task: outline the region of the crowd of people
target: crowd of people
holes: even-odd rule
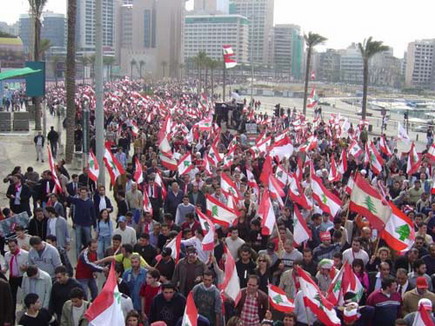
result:
[[[213,103],[204,96],[185,91],[181,85],[165,84],[154,86],[154,94],[141,95],[142,84],[126,79],[106,84],[104,104],[106,148],[110,149],[113,164],[106,163],[111,180],[109,189],[95,181],[88,167],[79,174],[70,174],[61,159],[54,168],[40,171],[30,166],[24,171],[18,166],[4,179],[10,206],[3,208],[1,220],[25,212],[31,217],[27,226],[16,225],[10,234],[1,234],[0,324],[82,326],[89,323],[86,311],[95,299],[111,267],[116,271],[125,325],[181,325],[186,312],[186,299],[191,296],[198,312],[198,325],[224,326],[303,325],[416,325],[413,321],[428,317],[433,322],[435,259],[434,147],[430,141],[416,162],[408,159],[412,152],[400,153],[398,147],[404,140],[385,136],[370,138],[364,120],[356,126],[338,115],[329,118],[317,114],[312,122],[296,110],[281,110],[276,115],[260,112],[244,101],[239,124],[233,125],[226,115],[216,123]],[[95,154],[94,121],[95,97],[91,87],[84,86],[77,89],[77,121],[81,122],[84,104],[91,107],[90,147]],[[370,186],[367,213],[352,209],[352,192],[358,179]],[[401,249],[385,234],[393,214],[409,222],[412,229],[399,229]],[[47,101],[59,105],[65,102],[65,91],[59,87],[48,91]],[[371,197],[398,210],[381,217]],[[38,159],[43,162],[44,134],[34,138]],[[258,134],[246,134],[247,123],[258,125]],[[50,136],[51,151],[56,152],[58,137]],[[385,219],[381,228],[374,223],[373,216]],[[313,179],[321,184],[322,196],[314,186]],[[282,291],[282,296],[271,296],[272,291]],[[372,156],[383,164],[378,167]]]

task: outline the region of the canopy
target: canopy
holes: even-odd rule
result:
[[[27,67],[23,68],[11,70],[6,71],[2,73],[0,73],[0,81],[3,80],[15,78],[24,76],[40,72],[41,71],[40,69],[36,70],[29,68],[30,67]]]

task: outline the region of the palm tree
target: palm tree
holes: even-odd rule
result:
[[[164,80],[166,73],[166,68],[168,64],[168,62],[166,61],[162,61],[161,63],[163,75],[162,77]]]
[[[130,66],[131,70],[130,69],[131,73],[131,80],[133,80],[133,67],[137,65],[137,61],[134,59],[133,58],[130,62]]]
[[[145,66],[145,62],[144,60],[140,60],[139,63],[139,73],[141,80],[143,76],[143,67]]]
[[[86,68],[87,66],[90,62],[90,58],[88,56],[84,55],[79,58],[79,62],[82,64],[83,70],[82,74],[83,76],[83,85],[85,84]]]
[[[42,39],[40,43],[39,52],[39,57],[44,60],[45,58],[45,53],[50,49],[52,45],[50,40],[46,39]]]
[[[62,58],[60,56],[56,55],[52,56],[51,55],[50,59],[52,66],[54,74],[55,81],[55,85],[58,86],[58,65],[62,60]]]
[[[202,88],[201,86],[202,82],[202,68],[204,68],[207,60],[207,56],[206,52],[202,51],[200,51],[193,59],[193,60],[197,67],[198,71],[198,93],[200,93]]]
[[[384,45],[382,41],[376,41],[372,40],[372,36],[367,39],[365,39],[363,43],[359,43],[358,46],[362,56],[363,60],[363,87],[362,110],[362,120],[366,120],[366,111],[368,83],[369,73],[369,60],[376,54],[388,50],[388,46]]]
[[[114,64],[116,60],[115,59],[113,56],[104,56],[103,59],[103,65],[107,66],[108,68],[108,79],[111,80],[112,78],[112,67]]]
[[[34,49],[33,53],[34,57],[34,61],[40,61],[41,57],[40,56],[41,30],[42,25],[41,20],[42,12],[48,0],[28,0],[30,7],[30,11],[32,18],[34,21],[34,28],[33,32],[34,42]],[[41,97],[34,97],[33,100],[35,107],[35,130],[41,130]]]
[[[304,93],[303,110],[303,114],[306,115],[307,94],[308,90],[308,83],[310,75],[310,68],[312,51],[315,46],[324,42],[328,39],[316,33],[309,32],[308,35],[304,35],[305,42],[307,47],[306,69],[305,78]]]
[[[95,70],[96,56],[97,55],[93,54],[88,57],[90,66],[91,66],[91,72],[92,84],[94,84],[95,80]]]
[[[211,74],[211,91],[212,99],[214,96],[214,70],[222,66],[222,62],[217,60],[210,59],[208,63],[208,66],[210,70]]]
[[[66,102],[67,106],[66,115],[66,136],[65,159],[68,164],[72,162],[74,151],[74,134],[76,110],[75,104],[76,60],[75,38],[76,20],[77,0],[68,0],[67,15],[68,19],[67,40],[67,56],[68,60],[66,60]]]

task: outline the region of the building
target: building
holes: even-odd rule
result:
[[[270,60],[269,59],[272,54],[270,53],[272,32],[273,32],[274,6],[274,0],[230,0],[230,14],[237,14],[246,17],[250,21],[249,36],[249,61],[257,64],[268,64]]]
[[[369,64],[369,84],[375,86],[385,86],[397,88],[401,88],[402,86],[402,61],[398,58],[394,57],[393,52],[393,48],[390,47],[388,50],[380,53],[378,53],[371,58]]]
[[[50,41],[52,48],[56,48],[60,50],[66,48],[67,23],[65,15],[56,13],[48,12],[44,12],[42,16],[43,18],[43,25],[41,31],[41,39],[47,39]]]
[[[340,81],[340,55],[338,51],[334,49],[328,49],[324,52],[316,53],[316,65],[314,71],[316,76],[316,80],[324,81],[329,82],[336,82]]]
[[[340,78],[341,82],[352,84],[362,84],[363,80],[363,60],[360,51],[356,43],[352,43],[348,48],[344,50],[340,50]]]
[[[17,36],[19,32],[18,23],[16,23],[9,25],[8,23],[4,22],[0,22],[0,31],[7,33],[14,36]]]
[[[216,13],[224,14],[228,14],[229,12],[229,0],[195,0],[194,3],[194,12],[198,13],[207,14],[218,14]]]
[[[304,42],[299,25],[283,24],[281,25],[276,25],[273,30],[273,39],[272,43],[273,47],[273,55],[271,58],[272,64],[276,72],[278,72],[282,76],[288,76],[290,80],[302,80],[303,56],[303,50]]]
[[[0,69],[8,68],[12,69],[13,68],[22,68],[27,58],[26,57],[24,52],[24,48],[22,40],[18,37],[0,37]]]
[[[408,44],[406,59],[406,64],[405,83],[407,87],[430,88],[435,86],[435,39],[428,39],[424,40],[417,40]]]
[[[237,62],[242,63],[248,63],[249,57],[248,53],[249,49],[248,39],[249,35],[249,23],[247,18],[239,15],[194,15],[185,17],[184,51],[184,60],[195,57],[200,51],[204,52],[211,58],[217,60],[223,60],[222,55],[222,46],[227,44],[232,46]]]
[[[30,15],[26,14],[22,14],[19,18],[18,27],[19,32],[18,34],[21,39],[23,43],[25,53],[31,53],[34,51],[32,50],[33,44],[33,32],[34,28],[33,24],[33,20]]]

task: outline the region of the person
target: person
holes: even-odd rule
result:
[[[47,219],[44,214],[44,210],[42,208],[38,207],[34,210],[34,216],[29,220],[28,229],[28,233],[33,236],[39,236],[42,240],[46,240],[47,230]]]
[[[239,316],[244,326],[255,326],[259,325],[260,321],[264,319],[266,312],[269,308],[268,300],[268,296],[262,291],[258,289],[259,285],[259,279],[257,275],[250,275],[247,283],[247,287],[242,289],[240,299],[236,307],[236,315]]]
[[[301,252],[294,247],[294,244],[292,240],[289,239],[285,241],[284,246],[284,250],[281,257],[281,261],[282,261],[284,265],[284,269],[287,270],[293,266],[293,262],[297,260],[299,260],[298,261],[303,259],[303,256]]]
[[[155,268],[159,271],[161,276],[160,277],[161,282],[165,283],[171,280],[172,279],[175,268],[175,262],[174,260],[171,256],[172,253],[172,249],[168,247],[162,249],[161,255],[161,259],[158,260],[155,266]]]
[[[97,264],[103,264],[109,262],[114,261],[117,263],[121,263],[123,266],[124,270],[131,268],[131,258],[133,254],[139,254],[133,251],[133,246],[130,244],[123,244],[121,248],[119,253],[113,256],[108,256],[95,262]],[[143,268],[144,267],[148,268],[149,266],[143,258],[139,255],[140,259],[140,264]]]
[[[112,236],[112,246],[111,246],[105,250],[104,255],[104,257],[113,256],[113,255],[118,253],[118,252],[121,248],[122,239],[121,235],[117,234],[116,234]]]
[[[68,251],[70,247],[70,238],[66,219],[63,217],[58,215],[54,207],[46,207],[46,212],[48,216],[47,225],[47,235],[52,235],[56,236],[57,245]]]
[[[23,212],[27,212],[28,216],[31,216],[30,201],[32,194],[30,188],[25,184],[23,184],[23,180],[21,175],[15,174],[17,175],[12,176],[11,179],[13,183],[9,185],[7,190],[6,195],[9,199],[9,206],[13,213],[18,214]]]
[[[47,135],[47,139],[49,142],[51,151],[54,159],[56,159],[57,155],[57,146],[59,138],[59,136],[58,132],[55,131],[53,126],[51,126],[50,129],[49,133]]]
[[[99,216],[102,210],[106,209],[109,214],[113,212],[113,208],[112,204],[110,200],[106,195],[106,191],[105,186],[99,184],[98,188],[98,192],[94,194],[93,199],[95,210],[95,216]]]
[[[272,278],[271,267],[271,261],[268,255],[264,254],[259,254],[257,258],[255,272],[255,274],[259,276],[260,280],[259,289],[266,293],[268,293],[268,284],[271,283]]]
[[[37,157],[36,161],[38,162],[40,159],[42,163],[43,161],[44,163],[44,155],[43,157],[44,150],[44,146],[45,138],[42,134],[40,130],[36,136],[35,136],[33,141],[34,141]]]
[[[418,276],[416,283],[416,288],[413,289],[404,294],[403,299],[402,311],[402,315],[405,316],[410,313],[417,311],[419,306],[419,301],[424,298],[430,300],[431,304],[435,304],[435,294],[428,290],[428,283],[426,278],[422,276]]]
[[[331,233],[329,232],[321,232],[320,234],[320,238],[321,242],[313,251],[313,259],[315,263],[317,263],[323,259],[333,259],[334,254],[341,251],[341,247],[339,243],[331,243]]]
[[[245,244],[245,241],[239,237],[239,232],[237,227],[235,226],[234,226],[229,229],[230,236],[226,237],[225,240],[225,244],[227,245],[228,249],[232,255],[235,260],[238,259],[238,251],[243,244]]]
[[[142,326],[144,325],[140,322],[141,320],[140,316],[138,312],[134,310],[130,310],[125,317],[125,321],[126,321],[125,325],[128,326]]]
[[[128,206],[130,210],[133,214],[134,220],[135,223],[139,223],[138,222],[142,213],[143,207],[143,196],[142,191],[138,190],[138,186],[136,182],[132,182],[131,186],[131,190],[127,191],[125,199],[126,199]]]
[[[430,300],[425,298],[423,298],[418,301],[418,307],[423,306],[424,308],[427,312],[429,317],[432,322],[432,324],[435,324],[435,317],[433,313],[433,301]],[[416,325],[415,323],[415,319],[417,314],[417,310],[404,316],[404,321],[406,326],[412,326]],[[426,323],[426,325],[431,325],[428,323]],[[422,323],[425,323],[424,319]]]
[[[405,293],[413,289],[414,287],[411,286],[408,280],[408,274],[406,270],[402,268],[399,268],[396,272],[397,289],[398,293],[402,296],[402,300]]]
[[[175,326],[179,318],[183,316],[186,303],[186,298],[180,293],[176,291],[176,286],[171,283],[166,283],[162,285],[162,293],[158,294],[154,299],[151,305],[150,315],[148,320],[150,324],[157,321],[162,321],[166,323],[167,326]]]
[[[249,275],[254,274],[255,274],[255,271],[256,265],[252,258],[251,248],[246,245],[245,245],[241,247],[240,252],[240,259],[236,262],[236,266],[237,272],[239,279],[241,289],[242,288],[246,287]]]
[[[14,229],[16,235],[16,239],[19,247],[24,250],[29,251],[31,247],[30,246],[30,241],[31,235],[27,233],[25,233],[25,231],[24,227],[20,225],[16,225]]]
[[[41,307],[41,301],[38,295],[34,293],[28,293],[24,298],[24,305],[26,310],[23,316],[20,318],[19,323],[20,326],[46,326],[55,325],[55,319],[48,311],[45,307]]]
[[[14,302],[12,297],[11,288],[7,281],[1,278],[0,279],[0,325],[9,326],[13,324],[15,315],[14,313],[15,309]]]
[[[150,315],[151,305],[153,300],[157,295],[161,293],[162,289],[160,279],[160,272],[156,269],[150,269],[146,276],[146,283],[143,284],[140,290],[139,294],[142,299],[142,303],[141,304],[142,308],[141,310],[146,318]]]
[[[98,243],[98,258],[100,259],[104,257],[104,253],[109,247],[113,232],[113,226],[112,221],[110,217],[108,209],[102,209],[98,215],[97,227],[96,228]]]
[[[127,269],[123,274],[122,278],[128,286],[130,291],[130,296],[132,300],[135,311],[141,311],[142,307],[141,303],[140,292],[142,285],[145,283],[148,270],[140,266],[141,258],[139,254],[135,253],[130,256],[131,264],[131,268]]]
[[[177,286],[181,294],[187,296],[192,289],[195,284],[200,282],[202,278],[203,273],[206,268],[205,264],[199,260],[196,249],[192,247],[188,247],[186,250],[186,257],[181,259],[176,265],[172,279],[172,283]]]
[[[164,211],[171,214],[171,216],[175,218],[178,206],[182,202],[184,195],[183,191],[179,189],[179,185],[177,182],[173,182],[165,200],[164,205]]]
[[[127,225],[127,221],[125,216],[120,216],[118,219],[118,226],[113,233],[114,235],[118,234],[121,235],[123,244],[130,244],[133,246],[135,245],[137,241],[136,232],[134,228],[130,226]]]
[[[53,207],[57,215],[58,216],[66,218],[65,212],[65,208],[63,205],[59,200],[59,198],[57,194],[51,193],[49,199],[50,197],[52,207]]]
[[[60,266],[55,269],[55,277],[56,281],[53,283],[51,291],[49,307],[49,311],[56,316],[57,321],[60,322],[62,313],[62,309],[65,302],[69,300],[71,292],[74,288],[81,288],[81,284],[76,280],[68,276],[67,270],[64,266]]]
[[[327,292],[332,282],[335,271],[333,265],[333,261],[329,259],[322,259],[318,264],[318,271],[315,277],[316,277],[319,288],[322,292],[322,293],[327,294]]]
[[[419,277],[423,277],[426,278],[428,285],[429,291],[432,291],[433,287],[432,284],[432,280],[430,276],[426,273],[426,265],[422,259],[419,259],[414,262],[413,267],[414,265],[414,271],[408,274],[408,278],[409,282],[412,287],[416,287],[416,281]]]
[[[175,222],[177,225],[181,225],[186,222],[186,215],[190,213],[190,214],[194,214],[195,212],[195,206],[189,202],[189,198],[188,195],[184,195],[182,201],[178,206],[176,212],[175,218]]]
[[[70,300],[66,301],[63,305],[60,323],[60,326],[70,326],[74,325],[81,326],[88,326],[88,320],[84,317],[85,313],[90,306],[90,302],[84,300],[85,294],[81,287],[76,287],[71,290],[70,295]]]
[[[435,243],[433,243],[428,246],[428,254],[422,257],[422,259],[426,265],[428,275],[433,275],[435,272]]]
[[[30,244],[32,248],[30,249],[28,257],[29,264],[35,265],[42,270],[48,273],[53,280],[55,276],[54,272],[56,267],[60,266],[62,264],[59,253],[56,248],[49,244],[41,240],[41,238],[37,236],[33,236],[30,240]]]
[[[157,251],[155,247],[150,244],[150,235],[147,233],[142,233],[139,237],[138,242],[134,247],[134,251],[139,253],[145,260],[151,266],[154,260],[157,255]]]
[[[52,285],[52,280],[49,274],[34,265],[29,265],[26,272],[23,276],[22,288],[24,297],[28,294],[33,293],[37,294],[43,307],[47,309],[49,308],[50,297]]]
[[[370,272],[369,275],[369,283],[368,294],[371,294],[373,291],[378,290],[381,288],[381,284],[383,279],[390,276],[391,268],[390,269],[390,264],[384,261],[379,264],[378,268],[378,272]]]
[[[355,238],[352,240],[352,244],[351,248],[347,249],[343,252],[343,261],[346,262],[346,261],[350,264],[352,264],[353,260],[357,258],[361,258],[366,266],[369,261],[369,257],[367,253],[364,249],[361,248],[361,241],[359,238]]]
[[[68,275],[73,276],[73,268],[70,260],[68,256],[67,250],[57,245],[57,240],[56,236],[52,235],[48,235],[46,239],[46,242],[56,248],[60,256],[61,261],[63,266],[67,269]]]
[[[214,274],[210,271],[205,271],[202,278],[202,282],[198,284],[193,287],[192,292],[193,298],[199,314],[207,318],[211,326],[222,326],[222,301],[219,289],[213,284],[214,280]]]
[[[159,220],[160,216],[160,209],[162,208],[163,202],[162,191],[161,187],[157,185],[155,181],[155,177],[148,177],[148,184],[145,186],[144,191],[146,191],[152,207],[153,211],[153,216],[154,220]]]

